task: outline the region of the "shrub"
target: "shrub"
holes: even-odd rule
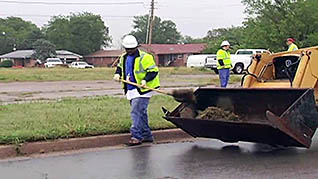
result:
[[[13,62],[10,60],[5,60],[0,63],[0,67],[9,68],[11,68],[13,66]]]

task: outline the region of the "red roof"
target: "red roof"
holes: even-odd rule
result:
[[[145,50],[149,52],[149,51],[157,55],[162,54],[176,54],[195,53],[200,53],[206,48],[207,44],[203,43],[199,43],[201,44],[150,44],[152,45],[147,44],[143,44],[139,45]]]
[[[118,57],[125,51],[121,50],[101,50],[99,51],[98,51],[84,57]]]

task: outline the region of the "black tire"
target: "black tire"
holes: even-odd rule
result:
[[[216,73],[214,74],[219,74],[219,73],[218,69],[211,69]]]
[[[233,69],[233,72],[236,74],[242,74],[244,70],[244,65],[240,63],[238,65],[237,63]]]

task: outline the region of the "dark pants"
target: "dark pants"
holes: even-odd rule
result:
[[[229,80],[230,74],[230,69],[220,69],[219,71],[219,75],[220,83],[221,87],[224,87],[224,89],[227,85]]]

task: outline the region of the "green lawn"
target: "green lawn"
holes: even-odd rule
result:
[[[80,99],[70,98],[64,99],[60,101],[46,102],[38,102],[19,104],[0,105],[0,144],[16,144],[26,142],[34,141],[87,136],[120,133],[129,132],[131,122],[130,117],[130,109],[128,101],[125,98],[107,97],[84,98]],[[38,68],[10,69],[0,68],[0,82],[27,81],[50,81],[73,80],[111,80],[115,69],[111,68],[79,69],[63,68],[54,68],[50,69]],[[168,81],[172,82],[176,81],[186,81],[195,86],[202,84],[219,84],[218,77],[211,70],[192,68],[178,67],[180,68],[160,68],[160,75],[161,81]],[[168,96],[159,95],[152,97],[149,109],[150,125],[152,129],[158,129],[173,128],[174,126],[162,118],[163,114],[160,107],[164,106],[168,109],[172,110],[178,104],[173,98]],[[207,76],[195,78],[181,77],[184,75],[199,75],[201,74],[211,74],[211,78]],[[230,83],[236,83],[240,81],[241,76],[231,75]],[[182,76],[173,77],[175,75],[181,75]]]
[[[14,69],[0,68],[0,82],[28,81],[62,81],[75,80],[73,81],[82,80],[111,80],[115,71],[115,68],[105,68],[83,69],[78,69],[58,67],[56,68],[32,68]],[[191,68],[180,67],[176,68],[160,68],[160,77],[165,78],[168,76],[176,74],[182,75],[183,74],[210,74],[214,73],[210,70],[202,69]]]
[[[0,124],[1,128],[0,133],[0,144],[15,144],[34,141],[62,138],[81,137],[85,136],[109,134],[129,132],[130,124],[131,126],[130,113],[130,107],[128,101],[124,98],[106,96],[106,97],[85,98],[81,99],[70,98],[59,101],[45,103],[41,102],[37,102],[25,104],[20,104],[0,105]],[[160,107],[164,106],[171,110],[179,104],[170,96],[156,95],[151,99],[148,112],[149,116],[150,125],[152,129],[161,129],[172,128],[175,126],[162,118],[163,114]]]
[[[84,80],[107,80],[112,79],[112,74],[114,73],[114,69],[110,68],[105,68],[83,69],[78,69],[58,67],[56,68],[32,68],[14,69],[10,69],[0,68],[0,82],[29,81],[53,81]]]
[[[36,81],[68,81],[103,80],[111,80],[114,74],[115,68],[103,68],[85,69],[81,69],[65,68],[60,67],[56,68],[34,68],[12,69],[0,68],[0,82],[13,82]],[[164,68],[160,68],[160,80],[168,82],[185,82],[190,83],[194,86],[202,86],[214,84],[219,84],[219,80],[217,75],[212,75],[215,73],[211,71],[213,70],[202,68],[197,68],[175,67]],[[229,83],[236,83],[241,81],[241,75],[231,75]],[[197,78],[181,77],[184,75],[201,75],[203,74],[211,75],[211,78],[208,76]],[[180,75],[177,77],[173,76],[175,75]]]

